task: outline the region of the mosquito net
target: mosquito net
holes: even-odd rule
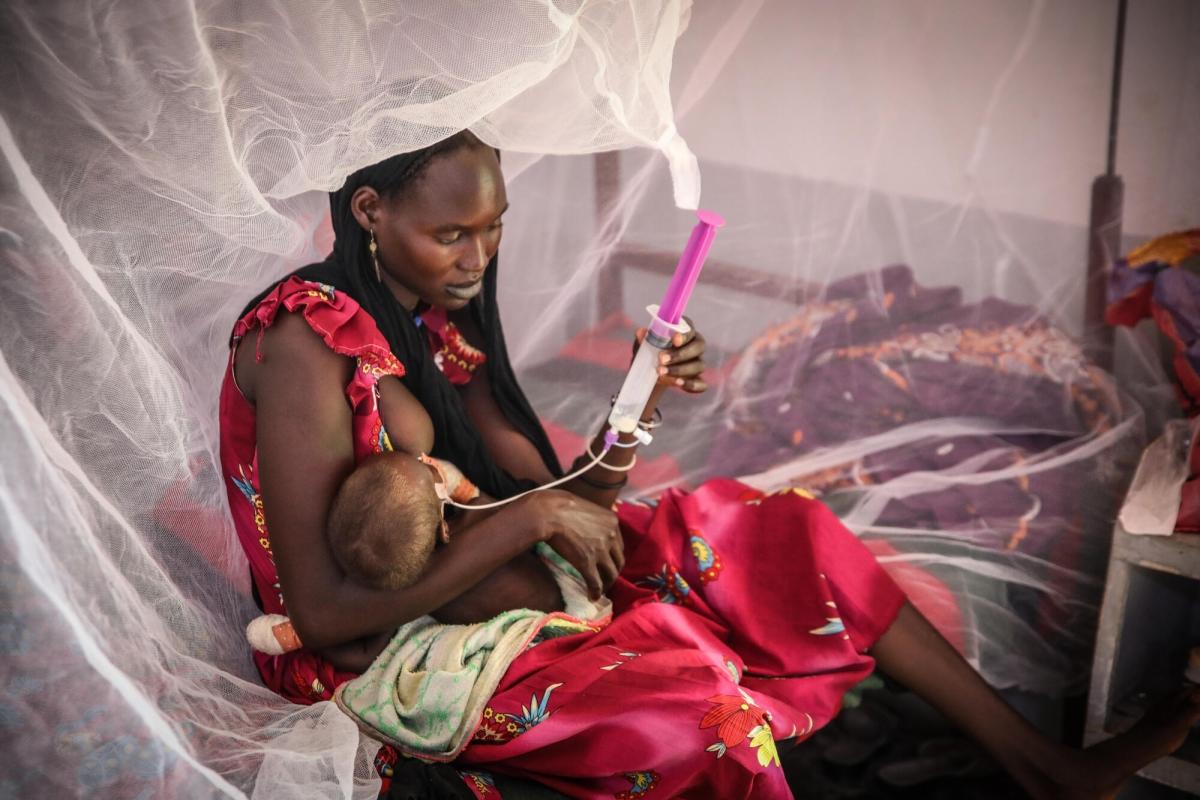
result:
[[[710,341],[708,393],[665,402],[663,432],[642,456],[629,497],[730,474],[764,490],[796,485],[820,495],[875,552],[918,605],[993,684],[1059,696],[1082,685],[1116,507],[1147,437],[1174,406],[1157,351],[1136,332],[1118,336],[1115,367],[1085,355],[1089,184],[1105,167],[1116,12],[1087,1],[870,3],[553,0],[281,3],[221,0],[115,3],[8,2],[0,11],[0,442],[0,648],[5,795],[373,797],[375,745],[332,705],[291,706],[263,688],[251,663],[243,627],[256,612],[218,468],[217,396],[235,314],[252,295],[330,248],[327,193],[355,169],[468,128],[501,150],[513,208],[507,218],[499,299],[517,373],[566,461],[604,416],[628,360],[631,333],[660,295],[700,203],[727,217],[688,313]],[[1117,169],[1125,177],[1124,244],[1194,223],[1200,212],[1200,123],[1200,8],[1180,0],[1133,6],[1128,19]]]

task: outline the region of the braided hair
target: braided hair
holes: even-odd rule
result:
[[[355,299],[371,316],[393,352],[407,370],[401,379],[430,415],[436,435],[432,455],[453,462],[486,493],[498,498],[509,497],[533,486],[533,482],[516,479],[495,463],[469,416],[460,395],[436,366],[424,335],[410,311],[403,307],[377,278],[367,248],[367,234],[354,218],[350,200],[360,186],[371,186],[384,198],[394,197],[412,187],[435,158],[463,147],[484,146],[472,133],[463,131],[422,150],[400,154],[350,174],[342,188],[330,194],[331,214],[336,243],[326,260],[292,273],[304,280],[330,284]],[[563,473],[545,432],[520,387],[509,360],[497,304],[497,257],[493,257],[486,270],[482,292],[469,302],[469,312],[485,341],[476,343],[487,356],[485,367],[493,395],[504,416],[535,446],[550,472],[557,476]]]

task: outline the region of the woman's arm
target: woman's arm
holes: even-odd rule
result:
[[[498,465],[514,476],[544,484],[554,479],[537,449],[504,415],[493,399],[487,376],[479,371],[464,390],[464,402],[473,422],[480,431],[489,452]],[[601,507],[610,508],[615,502],[621,486],[607,488],[590,485],[579,478],[563,484],[561,488]],[[623,483],[627,473],[609,470],[597,466],[584,475],[596,482]],[[630,463],[636,451],[635,447],[613,449],[603,458],[603,463],[620,467]],[[653,414],[662,391],[657,387],[647,405],[646,419]],[[602,428],[591,444],[592,452],[599,454],[603,446],[603,435],[606,428]],[[632,436],[625,435],[620,440],[623,445],[635,442]]]
[[[499,465],[513,475],[543,484],[553,479],[535,447],[508,421],[495,402],[485,372],[480,369],[465,389],[464,399],[468,412],[481,432],[488,450]],[[675,387],[692,394],[702,394],[708,387],[703,377],[706,340],[689,325],[689,331],[674,338],[671,348],[664,352],[668,359],[660,365],[660,377],[643,411],[642,422],[651,422],[662,396],[667,389]],[[628,475],[627,471],[607,469],[604,464],[619,468],[629,465],[637,451],[636,440],[630,435],[621,435],[619,444],[632,446],[612,448],[602,461],[580,477],[564,484],[562,488],[607,509],[614,504]],[[604,445],[605,424],[591,442],[590,451],[599,455]],[[464,315],[457,322],[469,338],[478,334],[469,318]],[[584,453],[576,462],[579,467],[592,459]],[[645,333],[645,328],[636,332],[639,344]]]
[[[261,346],[262,360],[252,369],[252,395],[256,408],[260,484],[281,590],[297,632],[307,646],[320,649],[383,632],[437,609],[487,577],[490,573],[554,531],[530,513],[529,504],[515,503],[458,532],[449,544],[436,552],[427,570],[415,584],[401,591],[374,591],[347,578],[336,565],[325,532],[327,516],[339,484],[354,467],[351,412],[343,391],[354,367],[350,360],[330,350],[298,315],[284,313],[265,334]]]
[[[344,576],[334,559],[325,533],[328,512],[340,483],[354,466],[351,411],[343,393],[355,365],[331,351],[301,318],[286,313],[263,335],[262,361],[239,373],[239,383],[256,405],[259,479],[281,588],[294,628],[307,647],[321,650],[393,630],[404,623],[436,610],[480,584],[541,540],[549,543],[581,571],[594,597],[599,596],[602,580],[618,569],[620,537],[614,514],[563,492],[540,492],[464,523],[448,544],[436,551],[418,582],[400,591],[373,590]],[[398,432],[429,423],[418,406],[400,403],[397,414],[387,420]]]
[[[641,423],[651,424],[662,396],[669,388],[677,388],[694,395],[706,391],[707,385],[702,376],[706,365],[703,360],[707,341],[697,332],[688,318],[688,332],[675,334],[669,347],[660,355],[659,378],[641,415]],[[566,485],[567,489],[594,502],[609,505],[614,504],[629,474],[620,468],[631,463],[636,454],[635,437],[625,433],[617,440],[622,447],[613,447],[600,463]],[[606,422],[590,444],[590,453],[599,454],[603,448]],[[635,334],[634,356],[645,337],[646,329],[641,327]],[[576,463],[581,466],[593,459],[586,452]]]

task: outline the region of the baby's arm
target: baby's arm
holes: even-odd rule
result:
[[[266,614],[253,619],[246,628],[247,639],[255,650],[271,655],[279,655],[299,649],[303,646],[289,618],[279,614]],[[391,638],[392,634],[386,632],[377,635],[320,650],[319,654],[331,663],[336,669],[360,674],[366,670]]]

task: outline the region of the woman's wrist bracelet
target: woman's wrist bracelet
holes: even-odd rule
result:
[[[639,420],[637,424],[640,429],[647,431],[653,430],[661,426],[663,420],[661,410],[656,406],[652,415],[652,419],[648,421],[646,420]],[[613,395],[610,400],[610,407],[616,404],[617,396]]]
[[[637,424],[639,428],[645,431],[650,431],[662,426],[662,417],[661,410],[656,406],[652,415],[652,419],[648,421],[644,420],[639,420]]]
[[[628,475],[624,474],[619,480],[610,482],[606,481],[601,481],[587,477],[586,473],[577,476],[583,483],[597,489],[605,490],[622,489],[628,482]],[[572,464],[571,471],[574,472],[584,465],[580,462],[595,460],[588,455],[581,455]]]
[[[595,466],[599,466],[614,472],[627,472],[635,467],[637,460],[636,453],[629,463],[624,465],[619,466],[611,465],[599,460],[603,455],[598,455],[593,452],[589,442],[586,451],[587,455],[595,462]]]
[[[591,487],[603,490],[622,489],[628,482],[628,475],[623,475],[620,480],[611,482],[594,480],[585,474],[578,477],[582,482]]]

